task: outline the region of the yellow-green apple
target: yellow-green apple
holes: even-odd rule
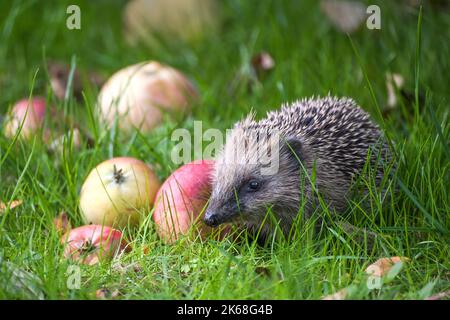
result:
[[[97,263],[101,260],[105,260],[109,259],[119,252],[128,248],[127,243],[122,237],[122,233],[115,229],[106,226],[98,225],[86,225],[70,230],[62,237],[61,242],[64,246],[64,254],[65,258],[74,260],[84,264],[92,265]]]
[[[135,226],[140,222],[140,218],[149,212],[160,184],[157,177],[149,166],[143,162],[137,159],[129,157],[119,157],[104,161],[91,171],[85,181],[81,189],[80,198],[80,208],[83,216],[86,223],[90,223],[115,227],[122,228],[128,225]]]
[[[154,61],[148,61],[127,67],[118,71],[103,85],[98,97],[97,108],[100,115],[100,120],[111,126],[117,121],[119,127],[129,131],[135,128],[147,133],[162,122],[164,113],[175,114],[173,113],[184,114],[190,111],[192,103],[197,97],[197,92],[193,84],[180,72],[173,68]]]
[[[200,41],[206,37],[217,32],[220,26],[221,18],[220,14],[218,14],[220,2],[216,0],[134,0],[128,2],[124,9],[125,39],[132,45],[140,43],[144,43],[145,45],[156,46],[160,44],[160,39],[166,40],[191,42]]]

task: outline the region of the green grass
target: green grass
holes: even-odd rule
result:
[[[33,141],[12,140],[0,135],[0,201],[23,199],[23,205],[0,215],[0,298],[30,298],[42,296],[48,299],[74,299],[95,298],[95,291],[102,287],[120,290],[122,299],[317,299],[349,286],[350,297],[361,299],[420,299],[450,288],[449,132],[450,34],[450,17],[448,12],[425,4],[420,21],[418,10],[407,10],[396,1],[373,1],[381,6],[382,29],[373,31],[364,28],[350,38],[336,31],[320,14],[318,1],[258,1],[255,7],[248,1],[225,1],[221,13],[223,24],[221,33],[196,43],[167,42],[158,48],[130,47],[123,40],[121,29],[121,12],[125,1],[98,1],[2,1],[0,9],[0,113],[4,115],[16,100],[34,94],[43,95],[60,110],[64,110],[94,136],[94,147],[75,150],[68,141],[64,154],[51,154],[37,136]],[[150,214],[139,230],[125,230],[125,235],[133,241],[133,251],[96,266],[81,266],[82,276],[80,290],[69,290],[67,286],[69,262],[63,259],[59,236],[52,226],[52,219],[62,210],[67,211],[73,225],[82,225],[78,204],[79,190],[87,174],[96,164],[109,157],[127,155],[155,164],[158,175],[163,181],[176,167],[170,159],[172,129],[182,127],[193,130],[193,120],[201,120],[204,128],[226,129],[253,109],[259,117],[284,102],[329,92],[335,95],[352,97],[382,125],[391,141],[398,160],[398,169],[391,190],[392,196],[381,205],[380,193],[371,186],[369,193],[370,207],[362,209],[356,200],[351,206],[347,216],[348,221],[382,234],[382,239],[371,249],[355,242],[338,227],[332,225],[316,234],[313,223],[300,223],[296,239],[290,242],[278,240],[263,248],[250,241],[235,242],[230,238],[220,241],[183,239],[173,245],[167,245],[158,239]],[[81,69],[95,69],[107,76],[127,65],[150,59],[158,60],[180,69],[197,84],[202,97],[192,114],[179,121],[169,121],[149,135],[133,134],[105,130],[92,116],[97,89],[87,88],[83,104],[72,99],[59,103],[48,88],[48,76],[44,65],[47,58],[63,60]],[[252,93],[248,91],[242,82],[233,94],[228,91],[237,71],[248,67],[249,56],[266,49],[275,59],[276,67]],[[405,256],[411,259],[379,289],[367,290],[365,268],[380,257]],[[385,72],[401,73],[405,79],[405,88],[413,95],[389,113],[385,112]],[[82,11],[82,30],[70,31],[65,26],[67,5],[78,2]]]

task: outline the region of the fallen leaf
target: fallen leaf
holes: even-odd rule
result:
[[[62,210],[58,216],[54,218],[53,223],[54,226],[57,231],[61,234],[63,234],[70,230],[72,227],[70,221],[69,221],[67,213],[63,211]]]
[[[320,8],[330,21],[336,28],[342,32],[347,33],[352,33],[356,31],[362,24],[366,18],[366,7],[362,3],[354,1],[323,0],[322,0],[320,4]]]
[[[138,262],[137,262],[126,264],[118,261],[113,264],[112,269],[120,273],[121,274],[125,274],[132,271],[133,272],[138,273],[142,272],[142,269]]]
[[[345,300],[348,294],[348,292],[347,288],[344,288],[330,295],[328,295],[322,298],[321,300]]]
[[[404,78],[401,74],[395,73],[386,73],[386,79],[387,99],[386,106],[383,111],[383,115],[386,116],[390,114],[395,108],[399,103],[399,101],[403,101],[404,105],[408,106],[412,109],[415,104],[416,97],[415,96],[414,91],[405,87],[405,82]],[[425,96],[424,92],[420,90],[419,93],[419,112],[423,112],[423,107],[425,103]],[[411,112],[411,116],[414,114]]]
[[[0,202],[0,213],[4,213],[7,209],[8,207],[11,210],[21,205],[22,204],[22,200],[14,200],[7,204],[3,202]]]
[[[396,257],[387,258],[383,258],[379,259],[375,262],[367,267],[365,271],[367,274],[378,277],[381,277],[387,274],[392,267],[396,264],[400,262],[406,262],[410,260],[410,258],[394,256]]]
[[[118,297],[119,297],[120,293],[118,289],[116,289],[112,291],[110,289],[106,288],[101,288],[103,289],[98,289],[96,292],[96,298],[101,299],[114,299]]]
[[[440,300],[445,298],[450,297],[450,290],[446,290],[448,291],[441,292],[428,297],[424,300]]]
[[[269,269],[270,268],[264,267],[256,267],[255,270],[255,272],[263,276],[270,276],[271,274],[271,273]]]
[[[262,52],[257,54],[252,57],[251,62],[252,66],[258,77],[260,77],[265,73],[266,73],[271,70],[275,67],[275,62],[271,55],[267,52]]]
[[[249,56],[245,55],[242,64],[240,68],[236,73],[233,79],[230,83],[228,90],[229,94],[233,95],[240,89],[244,89],[250,92],[262,88],[262,83],[260,82],[269,71],[275,67],[275,62],[271,55],[264,51],[254,55],[251,59]]]
[[[61,62],[53,61],[49,61],[48,64],[48,70],[50,78],[50,83],[53,91],[56,97],[62,100],[65,98],[71,67],[70,65]],[[74,97],[78,99],[82,99],[83,81],[78,70],[75,70],[73,75],[72,82],[72,90]],[[94,72],[88,72],[88,78],[89,82],[95,86],[100,87],[104,83],[105,79],[101,76]]]

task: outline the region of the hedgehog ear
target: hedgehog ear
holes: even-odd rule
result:
[[[298,163],[299,161],[303,162],[304,159],[303,146],[302,142],[297,138],[291,137],[286,137],[283,147],[284,147],[287,153],[292,159],[294,161]]]

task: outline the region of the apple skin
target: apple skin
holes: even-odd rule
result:
[[[165,181],[156,195],[155,208],[153,215],[153,219],[155,223],[158,234],[166,243],[172,243],[179,239],[180,235],[184,235],[188,233],[193,225],[197,226],[201,236],[205,236],[211,233],[212,229],[203,223],[200,215],[203,211],[211,192],[211,178],[214,166],[214,160],[197,160],[182,166],[172,173]]]
[[[127,225],[134,226],[138,225],[143,212],[148,212],[155,198],[156,193],[160,185],[158,178],[147,164],[137,159],[128,157],[119,157],[104,161],[91,171],[84,183],[81,189],[80,198],[80,207],[84,220],[87,224],[91,223],[96,224],[123,228]],[[116,182],[119,177],[120,183]]]
[[[46,112],[46,99],[42,97],[33,97],[30,104],[28,99],[23,99],[17,102],[13,107],[10,114],[5,120],[4,132],[6,136],[11,138],[16,134],[23,122],[22,129],[20,133],[20,138],[30,138],[37,132],[42,129],[44,123]]]
[[[162,122],[164,112],[185,114],[190,111],[192,102],[196,100],[198,95],[194,86],[182,73],[173,68],[154,61],[148,61],[123,68],[114,74],[103,86],[98,97],[97,108],[100,114],[100,119],[110,127],[114,125],[117,117],[119,127],[127,131],[137,128],[144,133],[148,133]]]
[[[61,243],[65,245],[64,250],[64,257],[76,261],[89,265],[95,264],[102,260],[107,260],[113,257],[118,252],[127,249],[127,242],[122,237],[122,232],[106,226],[96,225],[86,225],[68,231],[61,239]]]
[[[210,35],[218,32],[221,24],[220,5],[220,1],[212,0],[134,0],[128,2],[124,9],[123,15],[125,40],[132,45],[140,44],[144,44],[148,46],[156,46],[160,45],[160,37],[166,40],[181,41],[192,43],[204,40]]]

